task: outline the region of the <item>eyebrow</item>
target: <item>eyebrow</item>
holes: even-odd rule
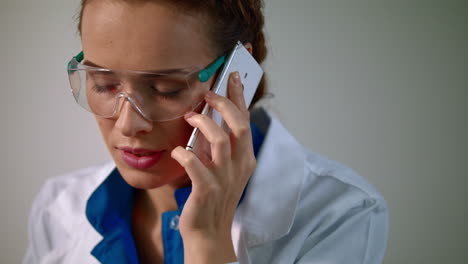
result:
[[[165,69],[151,70],[139,71],[142,72],[149,74],[147,75],[156,74],[162,74],[179,73],[184,72],[185,69],[183,68],[174,68],[172,69]],[[89,66],[100,68],[109,69],[93,62],[89,60],[83,60],[82,64]]]

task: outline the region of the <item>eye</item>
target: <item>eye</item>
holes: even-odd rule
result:
[[[94,90],[98,93],[116,93],[118,88],[118,85],[102,85],[96,84],[93,86],[93,90]]]
[[[89,72],[88,74],[92,89],[97,93],[113,93],[117,92],[118,88],[119,88],[120,84],[119,80],[116,78],[114,74],[106,72]]]
[[[181,93],[183,89],[182,89],[179,87],[169,87],[165,86],[164,88],[154,84],[152,84],[151,86],[150,84],[151,94],[156,97],[169,98],[174,98],[178,97]]]
[[[164,78],[157,78],[159,79],[154,79],[149,82],[148,85],[151,89],[152,93],[154,96],[158,96],[166,98],[173,98],[177,97],[187,89],[187,85],[185,81],[186,80],[180,80]]]
[[[176,97],[180,94],[181,90],[175,90],[177,91],[163,92],[159,92],[159,95],[163,97],[172,98]]]

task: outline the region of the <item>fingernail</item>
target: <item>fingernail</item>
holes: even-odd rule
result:
[[[213,91],[209,91],[206,93],[206,97],[208,98],[212,98],[216,97],[216,93],[213,92]]]
[[[234,72],[234,74],[233,78],[234,84],[239,85],[240,85],[241,81],[240,83],[240,76],[239,72]]]
[[[193,112],[188,112],[190,113],[186,113],[184,116],[185,119],[189,119],[195,115],[197,113]]]

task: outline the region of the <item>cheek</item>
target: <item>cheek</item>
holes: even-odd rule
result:
[[[96,121],[98,126],[101,133],[101,135],[105,143],[109,146],[108,141],[109,143],[111,133],[115,122],[111,120],[96,117]]]
[[[193,130],[193,127],[192,127],[182,118],[175,120],[168,123],[165,130],[166,130],[166,134],[173,147],[180,146],[185,146]]]
[[[101,136],[105,144],[107,149],[111,155],[112,156],[116,155],[115,154],[114,148],[115,146],[115,140],[113,140],[113,133],[115,122],[114,120],[104,118],[96,117],[96,122],[99,128],[100,133],[101,131]]]
[[[183,117],[177,120],[169,121],[165,126],[166,134],[170,142],[173,147],[180,146],[185,147],[192,133],[194,128],[187,123]],[[193,111],[197,113],[201,113],[205,104],[201,104]]]

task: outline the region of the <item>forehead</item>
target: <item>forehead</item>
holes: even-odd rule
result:
[[[205,23],[201,15],[177,12],[174,8],[158,3],[141,1],[130,3],[123,1],[90,1],[84,8],[81,27],[82,46],[87,59],[107,68],[139,70],[144,71],[150,69],[184,68],[188,66],[203,65],[210,61],[215,55],[209,44]]]

